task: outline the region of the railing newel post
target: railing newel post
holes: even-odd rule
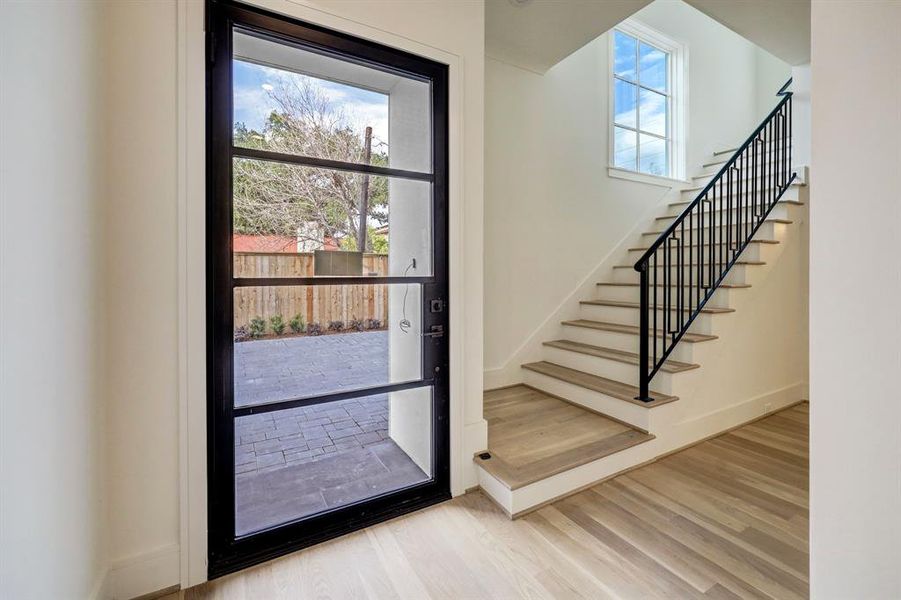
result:
[[[639,342],[639,394],[637,399],[646,402],[650,401],[649,388],[650,373],[649,368],[649,342],[651,333],[649,329],[649,295],[648,262],[645,260],[635,267],[639,270],[640,278],[639,287],[640,291]]]

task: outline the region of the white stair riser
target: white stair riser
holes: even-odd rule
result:
[[[564,398],[569,401],[639,428],[646,431],[650,430],[650,409],[616,398],[578,386],[524,368],[524,383],[552,395]]]
[[[735,284],[744,284],[748,275],[747,269],[753,269],[758,265],[735,264],[727,274],[725,282]],[[612,281],[616,283],[639,283],[639,274],[633,268],[613,268]],[[659,268],[657,276],[657,284],[663,284],[662,277],[663,269]],[[698,266],[692,266],[693,277],[697,278]],[[653,273],[649,273],[650,279],[653,285]],[[688,269],[686,269],[685,276],[688,277]]]
[[[589,320],[638,326],[640,311],[634,308],[627,308],[611,306],[581,304],[580,313],[581,318]],[[700,313],[689,328],[691,333],[710,334],[716,334],[717,321],[721,321],[726,315],[717,315],[706,313]],[[658,309],[657,314],[658,329],[662,329],[664,311]],[[670,311],[674,323],[677,319],[678,312]],[[663,297],[661,293],[659,300],[662,304]]]
[[[639,353],[639,336],[629,334],[606,331],[574,326],[564,326],[564,337],[569,340],[593,345]],[[670,358],[678,361],[696,363],[700,361],[693,360],[702,345],[715,343],[715,340],[697,344],[682,342],[676,345]],[[661,342],[658,337],[658,344]]]
[[[716,236],[718,242],[723,236],[726,236],[730,227],[727,225],[719,226],[717,215],[714,228],[706,227],[702,229],[685,229],[684,234],[679,230],[679,234],[683,236],[684,243],[692,243],[697,247],[702,232],[704,241],[709,241],[712,236]],[[755,235],[756,239],[776,239],[777,231],[777,223],[767,221],[763,222]],[[640,239],[640,245],[644,246],[648,246],[657,240],[665,229],[665,227],[661,227],[653,232],[643,233]],[[734,233],[737,223],[733,223],[731,228]]]
[[[688,206],[690,202],[694,200],[696,196],[684,197],[684,194],[682,200],[679,202],[668,204],[666,216],[679,216]],[[800,192],[798,187],[792,186],[784,193],[780,200],[787,200],[798,201],[800,198]],[[714,207],[717,212],[722,209],[717,205]],[[733,210],[737,210],[735,204],[733,204]],[[777,203],[777,207],[780,205]]]
[[[693,201],[702,191],[702,189],[695,189],[689,188],[681,191],[681,201]],[[801,185],[799,182],[793,182],[785,192],[782,197],[784,199],[797,199],[797,196],[793,197],[791,195],[793,190],[796,195]],[[738,195],[738,189],[733,189],[733,203],[736,202]],[[742,196],[749,196],[749,191],[743,189]],[[724,184],[723,189],[725,194],[726,185]],[[717,190],[717,195],[719,195],[719,190]],[[758,194],[760,193],[758,189]]]
[[[639,290],[638,286],[609,286],[599,285],[597,299],[631,302],[639,302]],[[740,293],[743,288],[727,288],[719,287],[714,293],[712,298],[708,301],[707,306],[721,308],[731,308],[735,298],[734,295]],[[684,293],[688,293],[687,287]],[[696,290],[691,293],[697,294]]]
[[[766,247],[773,245],[771,244],[755,244],[753,243],[748,245],[741,255],[744,260],[751,261],[765,261]],[[636,262],[644,254],[645,250],[628,250],[627,262],[632,263]],[[675,249],[675,243],[672,250],[670,259],[675,270],[675,263],[677,256]],[[689,250],[687,245],[684,250],[684,260],[689,261]],[[695,253],[692,262],[699,263],[700,259],[696,254],[697,247],[694,247]],[[662,261],[664,256],[662,251],[658,253],[658,261]],[[725,242],[722,246],[725,254],[726,245]],[[708,255],[705,254],[704,258],[707,259]],[[687,278],[687,270],[685,275]]]
[[[614,360],[548,346],[543,346],[542,351],[543,360],[556,364],[606,378],[637,386],[639,385],[639,366]],[[655,376],[651,387],[655,391],[669,395],[678,395],[678,391],[674,391],[674,379],[680,375],[660,371]]]
[[[784,219],[791,220],[791,210],[794,205],[780,202],[773,209],[769,214],[769,218],[776,219]],[[655,219],[653,228],[658,231],[663,231],[673,223],[682,211],[678,211],[674,215],[670,210],[666,219]],[[714,213],[717,224],[719,223],[720,213],[723,213],[723,221],[727,220],[725,212],[719,210]],[[705,220],[710,213],[704,212]],[[734,216],[737,211],[733,209],[732,213]],[[683,205],[682,210],[686,207]]]
[[[564,337],[569,340],[593,345],[623,350],[635,353],[639,352],[638,336],[625,333],[621,333],[574,326],[564,326]],[[711,342],[696,344],[685,342],[677,345],[670,358],[674,360],[685,362],[698,362],[694,358],[701,349],[700,347]],[[661,339],[657,337],[658,344],[662,343]]]

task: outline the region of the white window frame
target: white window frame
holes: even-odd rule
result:
[[[609,159],[608,172],[610,176],[646,183],[667,186],[686,182],[686,166],[688,119],[688,48],[686,44],[677,41],[635,19],[629,19],[617,25],[608,35],[608,85],[609,89],[608,112],[608,155]],[[614,31],[619,31],[657,48],[669,54],[667,73],[669,83],[667,131],[666,136],[668,147],[669,176],[662,176],[645,173],[637,170],[641,161],[636,161],[636,170],[625,169],[614,165],[614,106],[615,54]],[[635,150],[640,153],[640,147]]]

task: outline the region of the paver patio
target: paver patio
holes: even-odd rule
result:
[[[388,395],[382,394],[237,418],[235,424],[236,524],[239,534],[257,530],[426,480],[428,476],[388,437]],[[321,336],[249,341],[235,344],[235,407],[385,384],[388,380],[388,335],[386,331],[368,331]]]

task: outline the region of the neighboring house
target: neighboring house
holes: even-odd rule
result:
[[[262,252],[291,253],[298,252],[298,239],[285,236],[233,234],[233,252]]]

